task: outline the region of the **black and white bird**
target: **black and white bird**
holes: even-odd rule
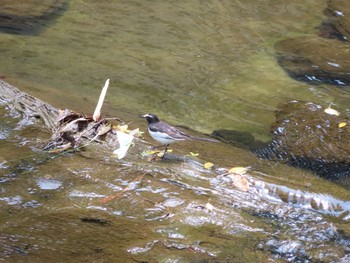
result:
[[[152,138],[158,142],[163,146],[165,146],[165,153],[166,151],[168,146],[173,143],[186,140],[198,140],[212,142],[220,142],[218,141],[213,139],[196,137],[186,134],[175,127],[170,125],[169,124],[159,120],[159,119],[156,115],[152,114],[144,114],[146,115],[141,116],[146,119],[148,123],[148,131]]]

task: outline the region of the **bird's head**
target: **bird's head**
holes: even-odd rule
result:
[[[159,121],[158,117],[154,114],[149,114],[151,113],[147,114],[146,114],[142,116],[141,117],[146,119],[148,123],[154,123],[159,122]]]

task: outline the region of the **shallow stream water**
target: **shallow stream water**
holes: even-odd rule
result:
[[[53,156],[41,150],[51,135],[40,124],[23,121],[21,115],[3,105],[0,109],[0,261],[9,262],[268,262],[347,262],[349,249],[350,192],[343,185],[319,178],[309,172],[258,158],[248,151],[224,144],[186,143],[175,145],[169,160],[150,163],[141,155],[144,148],[137,142],[125,159],[119,160],[98,148],[60,156]],[[210,133],[217,128],[251,132],[257,140],[266,141],[270,138],[270,126],[274,119],[274,111],[279,103],[300,99],[327,105],[332,102],[338,111],[349,112],[346,88],[340,89],[325,85],[312,86],[290,79],[277,63],[273,44],[286,37],[316,34],[316,28],[322,21],[326,1],[235,1],[51,1],[65,8],[54,20],[46,23],[37,35],[0,33],[0,77],[24,91],[58,107],[88,113],[92,112],[105,79],[110,78],[111,84],[104,113],[109,116],[118,116],[145,132],[146,124],[137,117],[142,113],[151,112],[174,124],[180,124],[200,133]],[[251,166],[247,176],[250,186],[248,193],[234,187],[226,174],[226,169],[236,166]],[[5,1],[0,13],[23,12],[23,1]],[[102,198],[117,194],[116,199],[102,204]],[[203,163],[214,162],[214,169],[203,169]],[[32,13],[40,1],[29,1]],[[146,134],[142,145],[154,143]],[[189,151],[199,153],[198,157],[191,156]]]

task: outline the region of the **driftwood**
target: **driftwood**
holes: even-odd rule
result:
[[[47,128],[54,132],[56,126],[56,121],[58,117],[59,111],[54,107],[26,93],[21,91],[15,87],[0,79],[0,103],[5,104],[12,109],[19,111],[24,117],[30,119],[30,118],[41,119]]]
[[[0,80],[0,104],[5,104],[10,110],[17,111],[23,115],[23,118],[32,119],[41,119],[44,124],[52,133],[52,138],[45,148],[45,150],[50,150],[54,152],[58,152],[71,149],[75,149],[83,147],[93,142],[96,142],[115,149],[123,143],[123,153],[116,152],[118,158],[123,158],[129,147],[133,137],[138,135],[137,131],[131,134],[124,135],[131,137],[127,146],[125,140],[121,141],[120,130],[118,125],[114,125],[110,122],[115,120],[121,122],[118,118],[101,118],[101,111],[103,100],[109,84],[109,80],[107,80],[101,96],[93,116],[88,116],[68,110],[60,110],[20,90],[4,81]]]

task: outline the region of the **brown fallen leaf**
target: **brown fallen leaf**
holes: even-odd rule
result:
[[[119,199],[122,195],[130,189],[135,182],[140,181],[142,180],[146,173],[145,173],[143,174],[142,174],[129,183],[126,187],[119,192],[118,193],[107,196],[100,200],[101,205],[102,204],[105,204],[115,199]]]
[[[248,192],[249,190],[249,184],[247,179],[243,176],[239,174],[235,174],[232,173],[228,174],[228,176],[232,181],[233,185],[237,188],[242,191]]]

